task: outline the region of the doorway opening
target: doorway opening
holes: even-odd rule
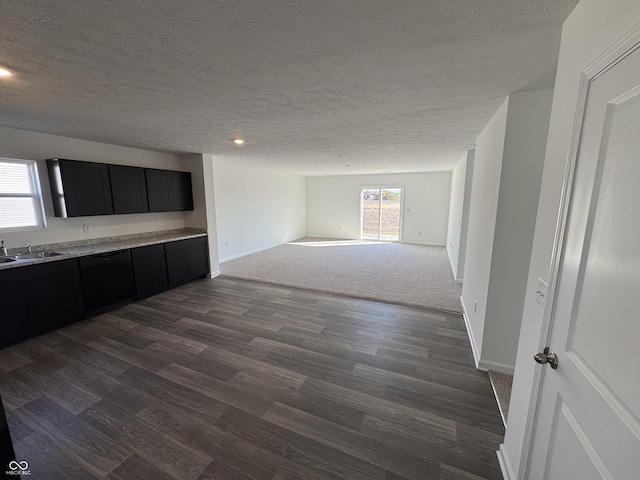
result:
[[[373,240],[396,241],[400,241],[400,229],[402,193],[402,188],[393,187],[395,188],[361,188],[361,239]]]

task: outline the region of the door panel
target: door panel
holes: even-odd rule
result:
[[[636,479],[640,468],[640,351],[638,344],[640,333],[636,302],[640,286],[640,217],[637,213],[640,199],[640,52],[636,50],[590,82],[582,124],[557,284],[550,347],[558,355],[559,365],[556,371],[544,366],[542,390],[528,478],[563,479]]]
[[[570,479],[574,478],[584,480],[598,480],[602,478],[602,472],[598,472],[598,466],[602,466],[602,461],[594,453],[594,449],[575,418],[564,402],[559,398],[559,407],[556,411],[558,415],[555,428],[550,443],[549,453],[550,457],[547,462],[547,470],[544,478]],[[567,458],[573,459],[571,463],[566,462]],[[563,446],[567,447],[562,454],[558,453],[563,450]],[[589,456],[595,455],[594,459]]]

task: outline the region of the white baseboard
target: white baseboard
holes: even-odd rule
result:
[[[504,444],[501,444],[498,451],[497,450],[497,455],[499,463],[504,480],[516,480],[516,477],[509,461],[508,454],[507,456],[504,448]]]
[[[487,371],[488,369],[481,367],[480,363],[479,354],[477,350],[477,345],[471,328],[467,311],[464,301],[462,297],[460,297],[460,301],[463,311],[463,317],[467,331],[471,346],[475,364],[477,369]]]
[[[415,242],[401,241],[397,243],[400,243],[414,245],[426,246],[430,246],[445,247],[445,243],[422,242]]]
[[[489,370],[511,375],[515,374],[514,373],[514,365],[501,364],[503,363],[481,360],[478,362],[480,369],[485,370]]]
[[[287,242],[281,242],[265,246],[249,251],[228,257],[219,260],[219,263],[223,263],[239,258],[256,253],[276,247],[282,245]]]
[[[217,271],[209,273],[207,276],[207,278],[214,278],[220,275],[221,275],[222,272],[219,270],[217,270]]]
[[[455,283],[461,285],[463,285],[463,279],[455,279]]]
[[[347,241],[354,240],[360,240],[357,238],[339,236],[327,235],[316,234],[312,234],[306,233],[306,234],[299,238],[300,239],[308,237],[311,238],[327,239],[334,240],[343,240]]]

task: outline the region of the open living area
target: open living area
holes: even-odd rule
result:
[[[153,0],[103,1],[4,1],[0,6],[0,453],[0,476],[43,479],[342,480],[494,480],[636,479],[640,468],[640,324],[632,313],[640,282],[640,224],[637,220],[640,141],[640,3],[633,0],[527,0],[362,2]]]

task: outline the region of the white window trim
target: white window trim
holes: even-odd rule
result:
[[[23,164],[28,166],[30,188],[32,193],[30,194],[8,193],[0,193],[0,198],[32,198],[34,201],[34,207],[37,225],[14,227],[0,227],[0,232],[5,232],[26,231],[46,229],[46,216],[44,212],[44,207],[42,194],[37,167],[37,162],[34,160],[29,160],[15,159],[0,157],[0,163],[12,163]]]

